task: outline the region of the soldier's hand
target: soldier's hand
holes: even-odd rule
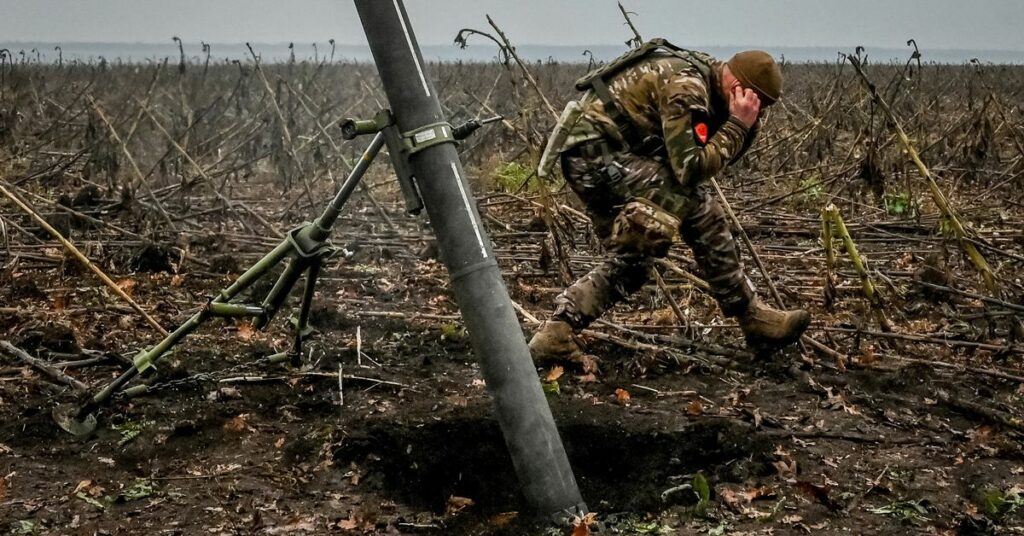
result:
[[[756,93],[750,89],[746,89],[740,86],[733,87],[733,93],[729,104],[730,114],[734,116],[749,129],[756,123],[760,110],[760,100]]]

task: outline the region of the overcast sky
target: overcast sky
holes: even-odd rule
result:
[[[1024,0],[655,0],[623,0],[628,9],[638,12],[636,22],[644,37],[662,36],[686,46],[760,45],[765,46],[852,46],[904,47],[906,39],[915,38],[922,48],[999,49],[1024,51]],[[320,43],[332,38],[344,44],[365,44],[351,0],[0,0],[0,41],[85,42],[166,42],[173,34],[193,42],[201,40],[216,43],[264,42]],[[489,13],[517,43],[572,45],[616,44],[629,37],[614,0],[405,0],[416,31],[422,44],[448,44],[460,27],[488,28],[484,15]]]

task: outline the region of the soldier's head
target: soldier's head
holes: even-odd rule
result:
[[[781,69],[772,56],[766,52],[758,50],[751,50],[738,53],[731,58],[722,68],[722,88],[723,94],[727,100],[731,97],[733,88],[737,86],[752,90],[757,94],[761,102],[762,108],[767,107],[776,102],[781,97],[783,82]]]

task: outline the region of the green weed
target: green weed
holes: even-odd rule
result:
[[[693,478],[691,485],[693,490],[697,497],[698,501],[693,508],[694,514],[701,517],[705,516],[710,502],[710,487],[706,479],[702,473],[697,473]]]
[[[140,478],[135,480],[132,484],[122,491],[119,496],[125,501],[132,501],[137,500],[151,496],[155,491],[151,481]]]
[[[726,522],[722,522],[715,527],[708,529],[707,534],[710,536],[724,536],[729,527],[729,526]]]
[[[117,444],[119,447],[125,445],[133,440],[141,434],[145,429],[154,423],[151,421],[138,422],[132,421],[126,421],[120,424],[115,424],[110,427],[120,433],[121,437]]]
[[[940,219],[939,230],[942,236],[949,237],[955,237],[956,235],[955,227],[951,219],[944,217]]]
[[[457,323],[451,322],[442,324],[441,329],[442,339],[449,340],[455,341],[463,339],[467,334],[464,328],[460,327]]]
[[[815,174],[807,177],[801,181],[799,186],[802,191],[802,199],[806,202],[814,202],[819,200],[823,194],[823,188],[822,188],[819,175]]]
[[[893,502],[885,506],[868,509],[871,513],[888,516],[899,520],[903,522],[916,525],[920,523],[929,521],[926,499]]]
[[[625,529],[627,534],[652,535],[666,535],[674,533],[672,528],[655,521],[644,522],[635,518],[631,518],[625,522]]]
[[[501,163],[495,172],[495,183],[498,188],[505,192],[515,192],[521,189],[529,179],[530,184],[526,185],[527,190],[532,190],[536,188],[534,170],[516,161]]]
[[[109,505],[111,501],[104,497],[100,497],[104,499],[102,501],[95,498],[91,497],[84,492],[80,492],[76,494],[76,497],[82,500],[88,504],[100,510],[105,510]]]
[[[912,206],[912,201],[908,192],[902,192],[898,194],[890,194],[885,197],[885,208],[888,214],[896,216],[901,216],[910,213]]]
[[[1015,487],[1004,492],[997,489],[989,489],[981,492],[976,502],[978,506],[983,512],[994,516],[1012,513],[1024,506],[1024,491]]]

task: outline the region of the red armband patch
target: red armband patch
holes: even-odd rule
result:
[[[700,122],[695,125],[693,130],[696,138],[701,144],[706,144],[708,139],[709,132],[708,127],[706,123]]]

